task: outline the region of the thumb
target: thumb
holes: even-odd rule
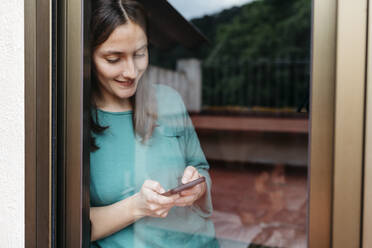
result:
[[[185,169],[184,174],[182,178],[182,183],[184,184],[190,181],[190,180],[193,176],[194,172],[195,174],[195,168],[193,166],[189,166]]]

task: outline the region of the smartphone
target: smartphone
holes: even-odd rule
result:
[[[204,176],[197,179],[185,184],[181,184],[181,185],[166,192],[160,195],[166,196],[170,196],[172,195],[180,192],[191,188],[203,182],[205,182],[205,178]]]

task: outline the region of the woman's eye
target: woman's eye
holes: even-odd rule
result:
[[[134,57],[139,58],[146,56],[145,55],[145,53],[141,53],[139,54],[135,54]]]
[[[115,59],[112,59],[106,58],[106,61],[109,63],[115,63],[119,61],[119,58]]]

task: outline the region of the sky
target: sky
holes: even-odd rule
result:
[[[220,11],[221,10],[235,6],[239,6],[248,2],[250,2],[253,0],[168,0],[168,2],[182,14],[187,19],[195,18],[196,17],[200,17],[206,14],[212,14]]]

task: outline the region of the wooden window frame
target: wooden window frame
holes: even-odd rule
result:
[[[51,85],[51,71],[52,69],[50,48],[51,50],[51,3],[48,1],[42,1],[30,0],[25,2],[25,235],[26,247],[50,247],[51,243],[52,225],[52,211],[51,206],[52,194],[51,179],[52,181],[51,168],[52,161],[51,154],[51,112],[52,108],[51,99],[52,90]]]
[[[321,1],[323,0],[313,0],[312,23],[312,51],[310,107],[309,156],[308,171],[309,169],[308,178],[308,247],[311,248],[317,248],[330,247],[331,241],[332,188],[333,172],[333,143],[334,121],[334,105],[336,46],[336,14],[337,0]]]
[[[366,66],[367,70],[366,74],[367,78],[366,89],[366,110],[365,133],[365,141],[364,158],[365,162],[364,173],[364,183],[363,187],[364,191],[363,220],[363,224],[362,247],[367,248],[372,246],[372,237],[370,234],[372,230],[372,197],[371,199],[372,191],[372,155],[371,151],[372,141],[372,79],[372,6],[371,1],[369,1],[368,10],[368,38],[367,57]]]
[[[89,27],[90,17],[90,7],[91,1],[77,0],[58,1],[58,40],[59,44],[57,50],[59,55],[58,62],[58,108],[59,126],[57,135],[59,139],[58,160],[58,198],[59,202],[57,211],[58,219],[57,231],[58,247],[89,247],[90,239],[89,214],[89,146],[89,117],[90,73]]]
[[[334,148],[333,189],[332,222],[332,247],[361,247],[363,194],[364,141],[366,69],[367,27],[367,8],[368,0],[362,0],[351,3],[351,1],[339,0],[337,4],[337,46],[335,103]]]
[[[83,38],[89,36],[89,27],[90,1],[76,0],[28,0],[24,2],[25,12],[25,247],[89,247],[90,236],[89,229],[89,141],[88,133],[89,117],[88,109],[90,70],[89,41]]]
[[[366,62],[367,20],[367,0],[353,2],[342,0],[313,0],[312,74],[311,107],[310,151],[309,173],[310,177],[309,186],[308,246],[312,248],[321,247],[362,247],[362,222],[364,151]]]

